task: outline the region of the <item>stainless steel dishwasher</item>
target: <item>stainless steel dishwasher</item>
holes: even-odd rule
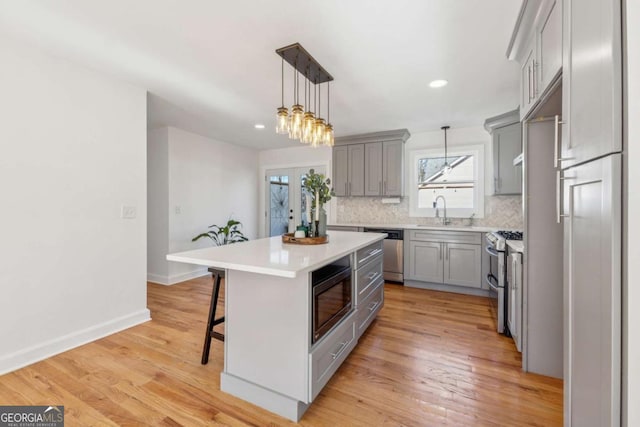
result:
[[[391,281],[403,283],[404,280],[403,275],[404,266],[403,253],[403,229],[373,228],[364,228],[364,232],[369,232],[386,233],[387,236],[383,244],[384,251],[383,266],[383,275],[385,281]]]

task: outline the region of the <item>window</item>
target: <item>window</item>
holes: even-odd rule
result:
[[[439,196],[444,198],[445,202],[438,199],[438,208],[442,209],[446,203],[448,217],[468,217],[472,214],[476,217],[484,217],[484,148],[481,144],[473,146],[457,147],[451,151],[446,160],[451,169],[445,170],[445,161],[442,150],[434,149],[414,150],[410,156],[411,161],[410,174],[410,204],[411,216],[435,216],[434,204]]]

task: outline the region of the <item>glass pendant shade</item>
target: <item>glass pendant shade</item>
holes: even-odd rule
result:
[[[280,107],[277,110],[276,134],[287,134],[289,125],[288,114],[288,109],[285,107]]]
[[[292,105],[289,133],[289,137],[293,139],[301,139],[302,135],[302,130],[304,115],[304,111],[303,106],[299,104]]]
[[[314,131],[313,146],[317,146],[324,143],[325,127],[325,120],[321,118],[317,118],[315,121]]]
[[[334,147],[334,134],[332,124],[328,123],[325,128],[324,139],[324,144],[330,147]]]
[[[315,122],[315,117],[314,113],[308,111],[304,114],[302,138],[301,142],[308,144],[313,142]]]

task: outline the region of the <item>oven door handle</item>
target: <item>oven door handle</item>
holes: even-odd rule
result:
[[[494,290],[497,292],[499,291],[499,286],[495,285],[494,282],[495,280],[496,284],[498,281],[496,277],[491,274],[488,274],[486,277],[486,281],[489,286]]]
[[[498,257],[499,256],[499,252],[490,246],[486,246],[485,248],[486,252],[490,254],[492,256]]]

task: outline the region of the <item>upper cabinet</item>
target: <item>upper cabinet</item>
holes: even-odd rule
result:
[[[523,2],[522,8],[511,39],[507,53],[509,59],[518,61],[521,65],[520,118],[524,119],[547,94],[562,72],[563,59],[562,48],[562,5],[560,0],[528,0]]]
[[[562,150],[560,158],[562,169],[609,154],[620,151],[622,147],[622,93],[621,0],[564,0],[564,44],[563,105]]]
[[[411,136],[406,129],[373,133],[336,138],[336,145],[333,149],[333,177],[334,189],[336,196],[377,196],[400,197],[404,195],[404,142]]]
[[[355,144],[347,146],[333,147],[333,188],[336,196],[363,196],[365,193],[365,173],[364,168],[365,152],[365,148],[364,144]]]
[[[522,193],[522,168],[518,166],[514,165],[514,161],[522,152],[522,129],[519,120],[519,114],[517,109],[495,117],[490,118],[485,121],[485,129],[492,135],[494,182],[494,195],[513,195]]]

